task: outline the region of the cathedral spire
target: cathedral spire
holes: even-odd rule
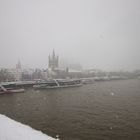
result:
[[[16,66],[17,69],[21,69],[21,64],[19,59],[18,62]]]
[[[49,68],[51,68],[53,70],[57,68],[58,68],[58,57],[55,53],[54,48],[51,56],[49,54]]]
[[[52,56],[53,54],[53,58],[55,58],[55,52],[53,48],[53,52]]]

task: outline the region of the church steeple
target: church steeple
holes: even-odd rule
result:
[[[57,57],[54,50],[54,48],[51,56],[49,55],[48,59],[49,57],[49,68],[51,68],[53,70],[57,68],[58,68],[58,55]]]
[[[53,57],[55,57],[55,52],[53,48]]]
[[[18,62],[16,65],[16,69],[21,69],[21,64],[19,59]]]
[[[16,65],[16,70],[15,77],[16,81],[21,81],[22,79],[22,69],[21,64],[19,59],[18,62]]]

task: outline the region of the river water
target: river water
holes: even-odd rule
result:
[[[39,90],[30,89],[26,89],[26,93],[2,94],[0,96],[0,113],[28,125],[49,135],[54,137],[58,134],[61,140],[140,140],[140,80],[133,79],[131,80],[120,80],[116,81],[96,82],[95,84],[85,85],[81,87],[77,87],[61,89]]]

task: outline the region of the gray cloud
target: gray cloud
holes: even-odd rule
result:
[[[0,0],[0,20],[1,18],[0,27],[0,61],[1,67],[13,67],[19,58],[22,64],[31,67],[39,67],[43,68],[47,67],[49,53],[54,49],[59,56],[75,63],[80,63],[85,68],[98,68],[106,70],[127,70],[140,69],[139,57],[140,47],[140,43],[139,39],[140,35],[140,8],[139,10],[140,0],[69,0],[11,0]]]

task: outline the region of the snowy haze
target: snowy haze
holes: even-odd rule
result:
[[[14,67],[18,60],[20,59],[22,65],[29,67],[33,67],[48,68],[48,56],[54,48],[61,60],[65,60],[65,62],[75,63],[79,63],[85,68],[97,68],[105,70],[127,70],[140,69],[140,21],[140,0],[0,0],[0,67]]]

